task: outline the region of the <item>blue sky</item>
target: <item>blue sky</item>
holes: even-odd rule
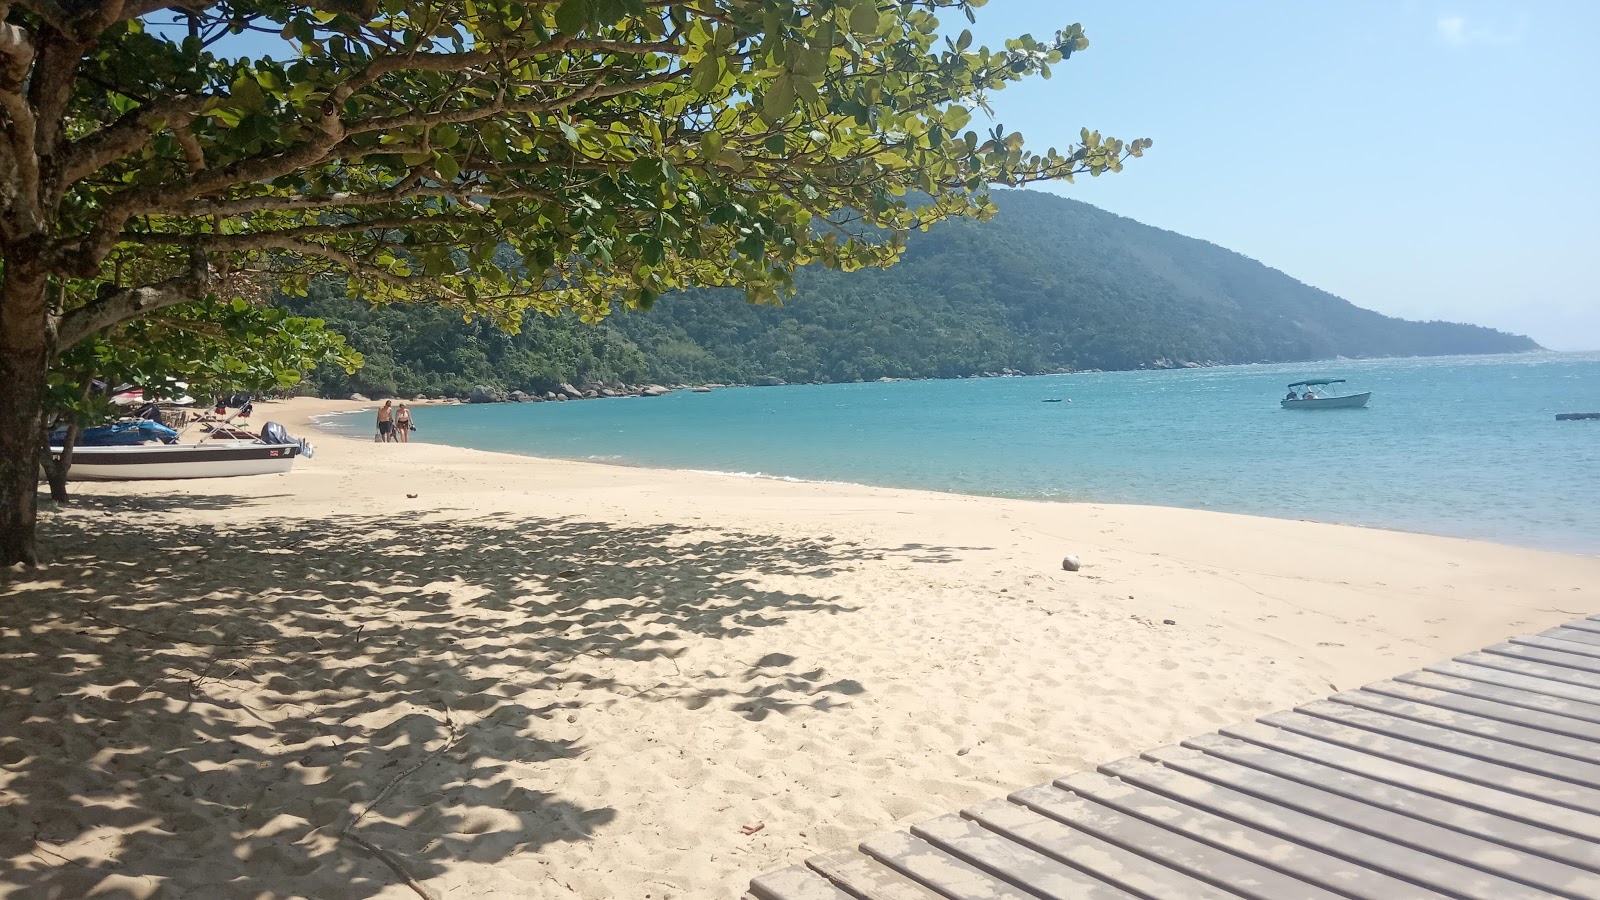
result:
[[[1392,2],[1176,2],[1070,4],[1054,0],[989,0],[972,31],[991,46],[1023,32],[1043,37],[1075,21],[1084,24],[1092,46],[1056,69],[1054,79],[1016,86],[994,96],[996,119],[1040,147],[1071,144],[1084,124],[1120,138],[1152,137],[1155,148],[1120,174],[1046,188],[1162,228],[1215,242],[1366,307],[1409,318],[1469,321],[1523,333],[1554,349],[1600,349],[1600,50],[1600,2],[1499,3]],[[947,13],[946,22],[957,32],[965,21]]]

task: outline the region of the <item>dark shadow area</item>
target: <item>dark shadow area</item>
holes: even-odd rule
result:
[[[687,640],[744,636],[799,615],[851,611],[825,594],[826,578],[867,558],[952,559],[937,547],[868,548],[836,542],[732,534],[692,541],[673,529],[496,514],[463,521],[414,523],[357,515],[311,520],[280,518],[253,501],[228,525],[180,524],[165,513],[207,502],[186,494],[84,500],[48,519],[50,566],[34,572],[0,574],[0,886],[25,897],[260,896],[370,897],[401,880],[395,864],[420,881],[440,875],[459,859],[491,863],[556,842],[582,840],[629,810],[591,807],[519,784],[516,772],[580,756],[585,747],[564,729],[577,687],[644,701],[733,708],[752,721],[802,705],[823,711],[866,689],[775,652],[738,675],[741,688],[697,686],[695,673],[645,686],[609,683],[568,665],[581,659],[676,660]],[[818,595],[761,588],[770,575],[816,579]]]

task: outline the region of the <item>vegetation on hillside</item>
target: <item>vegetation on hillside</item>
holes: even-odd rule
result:
[[[314,387],[327,394],[465,394],[477,383],[508,390],[545,391],[564,381],[678,382],[843,381],[896,377],[954,377],[992,372],[1140,368],[1166,362],[1235,363],[1357,357],[1494,353],[1537,349],[1533,340],[1472,325],[1399,320],[1366,310],[1227,249],[1111,214],[1083,203],[1037,192],[1007,191],[993,197],[1000,211],[990,222],[952,221],[911,237],[902,262],[889,269],[844,274],[818,269],[800,270],[797,295],[781,307],[749,306],[732,290],[691,290],[665,296],[647,316],[619,309],[592,329],[571,316],[528,315],[516,336],[442,308],[422,306],[368,308],[331,290],[287,302],[296,312],[328,319],[368,360],[354,376],[332,366],[316,373]]]

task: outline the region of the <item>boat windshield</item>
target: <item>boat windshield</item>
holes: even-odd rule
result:
[[[1297,382],[1287,386],[1292,397],[1287,399],[1317,399],[1335,397],[1343,395],[1342,391],[1333,386],[1345,384],[1345,379],[1322,379]]]

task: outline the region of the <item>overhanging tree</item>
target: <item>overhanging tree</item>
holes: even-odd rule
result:
[[[323,364],[353,373],[362,364],[362,357],[320,319],[292,315],[280,308],[235,298],[230,301],[199,300],[165,308],[82,341],[58,355],[51,367],[46,405],[47,425],[67,427],[61,460],[45,463],[52,495],[59,502],[67,501],[66,479],[77,429],[113,419],[120,413],[108,392],[94,393],[89,388],[98,379],[109,388],[125,383],[145,390],[146,396],[165,400],[186,393],[205,398],[238,392],[255,393],[288,390],[300,385],[308,371]]]
[[[243,0],[170,4],[168,0],[0,0],[0,553],[0,564],[34,560],[35,485],[47,372],[52,356],[103,330],[214,291],[222,278],[267,275],[298,291],[323,274],[344,276],[352,293],[374,302],[433,299],[514,327],[523,311],[571,308],[598,319],[617,301],[647,307],[663,292],[687,285],[737,285],[755,302],[779,299],[800,264],[850,269],[893,263],[906,231],[949,216],[987,214],[984,188],[1114,171],[1149,142],[1122,143],[1085,130],[1077,147],[1032,153],[1017,134],[964,130],[985,94],[1037,74],[1088,45],[1076,24],[1043,42],[1024,36],[999,49],[972,48],[970,34],[941,38],[936,12],[971,13],[983,0],[456,0]]]

